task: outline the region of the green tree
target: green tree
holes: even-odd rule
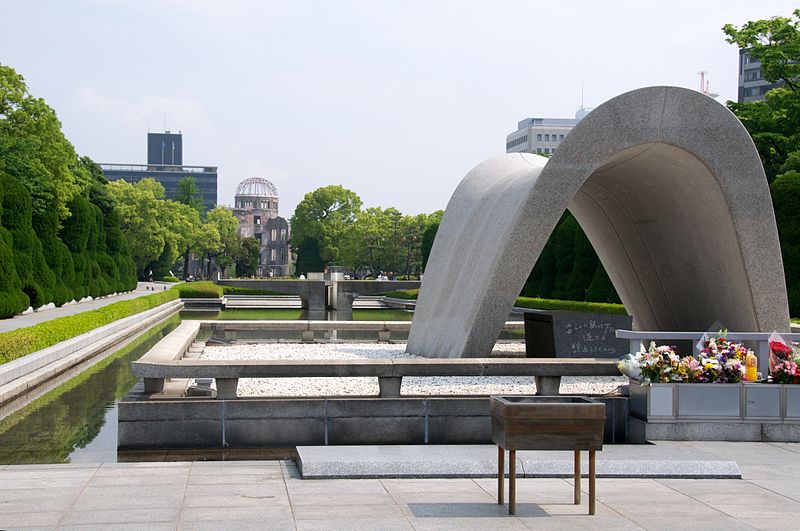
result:
[[[427,263],[440,223],[441,222],[434,222],[427,226],[427,227],[423,234],[421,248],[422,261],[421,266],[423,271]]]
[[[311,238],[307,238],[302,241],[294,248],[296,253],[296,259],[295,270],[298,275],[302,274],[305,275],[310,272],[319,272],[323,270],[325,265],[320,256],[319,242],[315,239]],[[294,234],[291,241],[296,241]]]
[[[235,269],[237,277],[248,277],[256,275],[260,259],[260,242],[256,239],[251,237],[241,238],[238,247],[234,255]]]
[[[70,215],[67,205],[75,195],[79,194],[87,183],[81,181],[74,171],[78,161],[74,148],[61,132],[61,125],[54,111],[43,100],[30,94],[23,77],[10,67],[0,64],[0,170],[14,177],[27,188],[31,196],[32,214],[34,218],[47,215],[48,211],[55,209],[61,222]]]
[[[609,302],[620,303],[619,298],[607,274],[584,232],[570,212],[565,212],[545,245],[522,290],[522,296],[598,302]]]
[[[727,105],[741,121],[751,135],[761,158],[770,186],[781,248],[791,315],[797,315],[800,310],[800,224],[795,212],[800,190],[800,10],[795,10],[792,17],[776,17],[748,22],[738,29],[729,23],[722,28],[728,42],[748,50],[748,54],[760,60],[764,79],[773,82],[781,82],[785,86],[767,92],[763,101],[740,103],[728,101]]]
[[[195,210],[202,216],[204,213],[204,206],[203,199],[195,180],[193,176],[186,176],[179,181],[178,186],[178,192],[174,200],[182,204],[186,205]],[[188,272],[192,243],[198,238],[194,238],[194,240],[187,242],[183,248],[183,275],[186,276]],[[195,227],[196,232],[199,227]]]
[[[384,209],[377,207],[370,207],[358,213],[346,240],[341,245],[341,254],[345,264],[357,274],[361,270],[365,270],[369,275],[376,276],[382,271],[390,271],[392,255],[397,252],[396,237],[396,227],[403,215],[395,208]]]
[[[185,176],[178,183],[178,191],[175,197],[175,201],[189,206],[201,214],[203,213],[204,209],[203,197],[198,188],[194,177],[190,176]]]
[[[775,213],[782,253],[791,315],[795,316],[800,315],[800,211],[797,206],[800,202],[800,172],[791,170],[782,174],[772,183],[770,187]]]
[[[206,260],[206,278],[210,278],[211,274],[210,269],[212,259],[220,253],[222,247],[220,235],[216,226],[212,223],[207,222],[202,225],[199,232],[199,236],[195,247]]]
[[[30,95],[24,81],[13,69],[0,65],[0,178],[6,217],[0,218],[2,246],[3,275],[9,279],[0,283],[0,291],[10,292],[0,296],[0,315],[6,317],[16,312],[23,301],[35,307],[52,302],[58,305],[86,295],[96,296],[135,287],[135,269],[126,241],[119,228],[119,217],[101,169],[87,157],[78,158],[73,147],[65,137],[55,113],[43,100]],[[15,276],[9,272],[13,263]],[[3,305],[2,298],[12,302]]]
[[[359,197],[353,192],[338,185],[330,185],[318,189],[305,195],[303,199],[297,206],[291,219],[292,233],[292,241],[294,246],[301,247],[306,240],[315,240],[319,255],[311,260],[327,264],[339,260],[340,248],[344,246],[348,237],[348,232],[352,227],[360,210],[362,203]],[[306,253],[311,250],[312,246],[306,245]]]
[[[793,17],[774,17],[764,20],[749,21],[738,29],[731,24],[727,24],[723,27],[723,31],[727,36],[726,41],[748,51],[749,55],[759,60],[761,64],[762,75],[767,80],[773,83],[783,81],[793,92],[799,88],[800,74],[800,9],[793,11]]]
[[[160,203],[164,196],[163,186],[150,178],[146,178],[134,185],[123,180],[109,182],[108,189],[110,194],[117,206],[121,221],[121,228],[128,242],[132,256],[137,268],[144,278],[146,266],[160,257],[164,249],[165,241],[165,229],[161,222],[162,205]]]
[[[233,264],[233,260],[239,245],[238,226],[238,220],[230,208],[223,206],[218,206],[206,214],[206,225],[213,227],[219,238],[219,243],[216,250],[212,250],[206,249],[206,253],[209,260],[214,256],[223,276],[227,268]],[[210,278],[210,263],[207,274]]]
[[[188,266],[185,260],[185,254],[181,251],[192,250],[200,237],[199,232],[202,222],[197,210],[188,205],[169,200],[160,202],[159,220],[164,230],[165,248],[169,246],[169,253],[165,255],[162,253],[163,259],[169,267],[174,266],[179,256],[184,254],[184,275]],[[164,272],[164,268],[158,267]],[[156,277],[161,279],[163,275]]]

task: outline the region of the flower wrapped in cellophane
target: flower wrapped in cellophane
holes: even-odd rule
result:
[[[725,383],[737,383],[742,381],[745,370],[745,361],[749,350],[742,343],[732,342],[727,339],[727,332],[723,330],[713,336],[706,338],[704,344],[699,353],[699,362],[702,369],[698,375],[696,381],[706,383],[720,382]]]
[[[729,341],[724,331],[710,337],[705,336],[698,345],[700,351],[697,357],[691,355],[680,357],[672,346],[656,346],[655,342],[651,342],[649,348],[623,358],[618,365],[621,372],[630,377],[641,381],[643,386],[652,383],[672,383],[676,382],[695,383],[737,383],[742,381],[745,371],[745,363],[748,353],[753,353],[742,344]]]
[[[789,340],[782,338],[777,332],[773,332],[769,339],[770,355],[769,363],[770,373],[773,382],[783,384],[796,384],[800,383],[800,354],[795,343]]]

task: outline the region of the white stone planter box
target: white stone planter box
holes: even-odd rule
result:
[[[665,423],[710,421],[771,422],[800,421],[800,385],[785,385],[754,383],[722,384],[680,383],[654,384],[642,387],[637,380],[631,380],[629,389],[631,414],[650,423]]]

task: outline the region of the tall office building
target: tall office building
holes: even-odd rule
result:
[[[506,142],[506,153],[520,152],[551,155],[557,148],[566,136],[579,121],[589,113],[591,109],[581,108],[576,113],[574,119],[534,118],[527,118],[519,122],[517,130],[507,135]]]
[[[151,177],[164,186],[166,199],[174,199],[178,192],[178,183],[185,177],[189,176],[193,177],[202,196],[205,209],[209,210],[214,208],[217,203],[217,183],[218,175],[216,166],[184,166],[182,152],[182,132],[174,133],[167,131],[163,133],[148,133],[147,148],[147,164],[126,164],[104,163],[99,164],[107,179],[112,180],[122,179],[131,183],[136,183],[145,178]]]
[[[147,163],[151,165],[182,165],[182,133],[172,133],[168,130],[163,133],[148,133],[148,152]]]
[[[739,72],[738,95],[738,102],[750,102],[763,100],[766,92],[775,88],[782,86],[783,82],[772,83],[763,78],[761,63],[756,59],[747,54],[747,50],[739,49]]]

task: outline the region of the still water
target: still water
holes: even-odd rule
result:
[[[180,323],[180,317],[175,317],[146,332],[131,343],[17,411],[0,420],[0,464],[92,462],[116,462],[117,430],[117,404],[138,380],[131,374],[130,363],[144,354],[158,341]]]
[[[184,319],[300,319],[300,310],[286,309],[237,309],[220,312],[183,312],[143,334],[131,343],[17,411],[0,420],[0,464],[103,462],[117,462],[117,404],[138,381],[131,373],[130,364],[145,353]],[[354,311],[354,320],[410,320],[414,314],[400,310],[359,310]]]
[[[300,309],[280,308],[268,308],[264,309],[258,308],[237,308],[237,309],[205,311],[185,311],[181,313],[182,319],[215,320],[303,320],[308,319],[308,311]],[[413,317],[413,312],[405,310],[393,309],[354,309],[353,314],[353,320],[358,321],[411,321]],[[336,311],[328,311],[326,320],[336,320]]]
[[[0,464],[103,462],[117,462],[117,404],[138,381],[131,373],[131,362],[139,358],[184,319],[301,319],[300,310],[290,309],[236,309],[218,312],[183,312],[143,334],[128,345],[50,391],[19,410],[0,420]],[[356,309],[353,314],[354,320],[392,321],[411,320],[413,313],[401,310],[388,310]],[[362,339],[356,331],[339,332],[339,340],[376,340],[375,333]],[[501,339],[519,339],[524,334],[520,331],[502,333]],[[290,331],[283,331],[283,339],[289,339]]]

